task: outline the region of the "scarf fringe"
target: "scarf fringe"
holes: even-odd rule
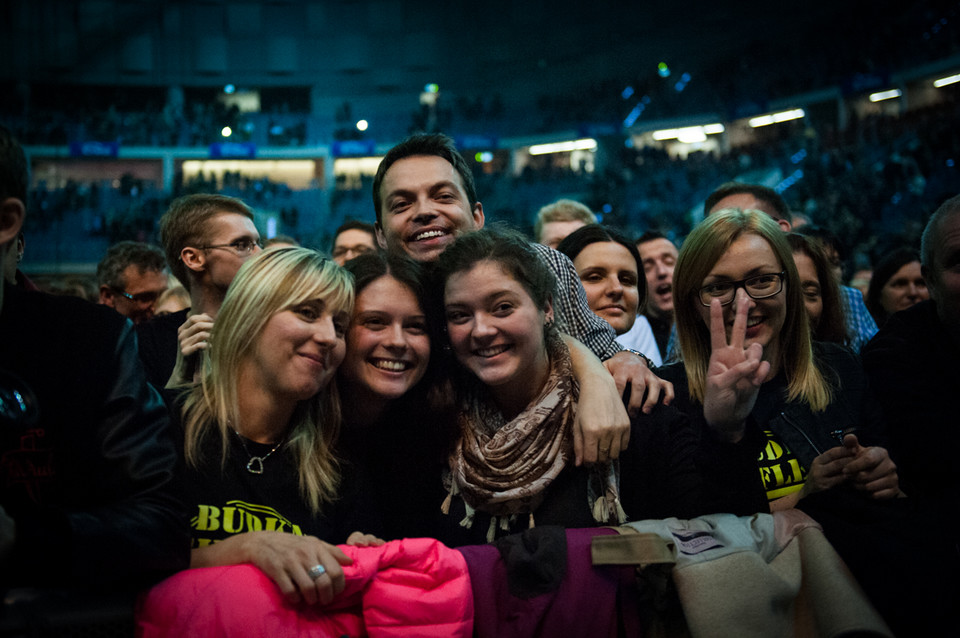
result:
[[[468,529],[472,528],[476,510],[464,501],[465,510],[466,514],[464,518],[460,521],[460,526]]]
[[[451,481],[451,487],[449,491],[441,505],[441,512],[445,515],[449,514],[453,496],[459,494],[459,489],[457,484],[455,481]]]
[[[614,520],[621,525],[627,521],[627,517],[618,498],[609,499],[605,496],[600,496],[594,503],[592,510],[594,520],[602,524],[611,524]]]

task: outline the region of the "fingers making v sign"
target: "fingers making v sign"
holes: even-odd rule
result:
[[[770,363],[762,360],[763,348],[758,342],[745,347],[745,339],[750,300],[742,288],[736,292],[736,310],[731,332],[728,339],[724,317],[724,312],[719,300],[711,301],[710,312],[711,355],[708,366],[704,397],[704,416],[707,422],[717,433],[731,441],[737,441],[743,436],[745,420],[753,409],[761,385],[770,371]]]

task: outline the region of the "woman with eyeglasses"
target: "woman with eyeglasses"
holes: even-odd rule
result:
[[[759,211],[728,210],[710,215],[687,237],[679,254],[674,280],[678,337],[682,361],[665,368],[664,375],[678,385],[678,406],[701,420],[706,431],[720,440],[740,445],[757,463],[756,486],[760,505],[775,510],[796,506],[800,500],[833,489],[851,490],[871,499],[890,499],[900,494],[895,466],[885,448],[872,446],[882,435],[880,414],[869,402],[865,377],[856,359],[846,351],[831,344],[813,342],[798,273],[787,238],[776,223]],[[734,360],[719,359],[718,355],[736,350]]]
[[[869,391],[867,379],[856,356],[838,344],[813,341],[799,277],[787,238],[776,222],[760,211],[735,209],[711,214],[688,235],[680,252],[674,276],[675,309],[681,361],[658,369],[676,388],[675,406],[688,414],[704,445],[714,445],[699,456],[701,464],[722,456],[726,471],[710,473],[719,479],[708,484],[714,504],[727,498],[727,511],[743,515],[795,507],[813,516],[878,608],[892,624],[918,615],[929,591],[907,603],[903,583],[921,580],[914,577],[924,559],[916,554],[918,548],[949,561],[951,549],[931,546],[939,543],[917,525],[911,499],[901,497],[896,466],[883,446],[883,414]]]

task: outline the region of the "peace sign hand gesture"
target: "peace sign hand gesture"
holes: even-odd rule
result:
[[[746,418],[753,409],[760,387],[770,370],[770,363],[762,360],[763,348],[758,342],[744,348],[747,320],[750,301],[744,290],[738,289],[736,295],[736,314],[729,342],[726,335],[722,307],[718,299],[712,300],[710,308],[711,357],[708,365],[704,401],[704,416],[708,424],[720,435],[731,442],[737,442],[743,437]]]

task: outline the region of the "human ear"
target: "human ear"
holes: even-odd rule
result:
[[[554,310],[552,302],[552,298],[548,298],[545,304],[544,310],[544,314],[545,324],[548,325],[553,324],[555,319]]]
[[[25,215],[25,210],[23,202],[17,198],[9,197],[0,204],[0,245],[4,245],[16,239],[22,228]]]
[[[205,267],[205,259],[203,251],[197,249],[193,247],[184,247],[180,254],[180,259],[188,269],[198,273],[203,271]]]
[[[375,230],[377,242],[379,244],[380,248],[385,250],[388,248],[385,236],[383,232],[381,224],[377,221],[375,224]]]
[[[478,201],[473,208],[472,214],[475,226],[475,229],[479,230],[483,228],[485,220],[482,204]]]
[[[927,286],[930,297],[934,299],[934,301],[939,301],[936,297],[936,293],[937,291],[935,285],[937,281],[936,273],[932,269],[925,265],[921,265],[921,274]]]
[[[101,305],[105,305],[109,307],[115,307],[115,296],[109,286],[101,285],[99,291],[99,302]]]

